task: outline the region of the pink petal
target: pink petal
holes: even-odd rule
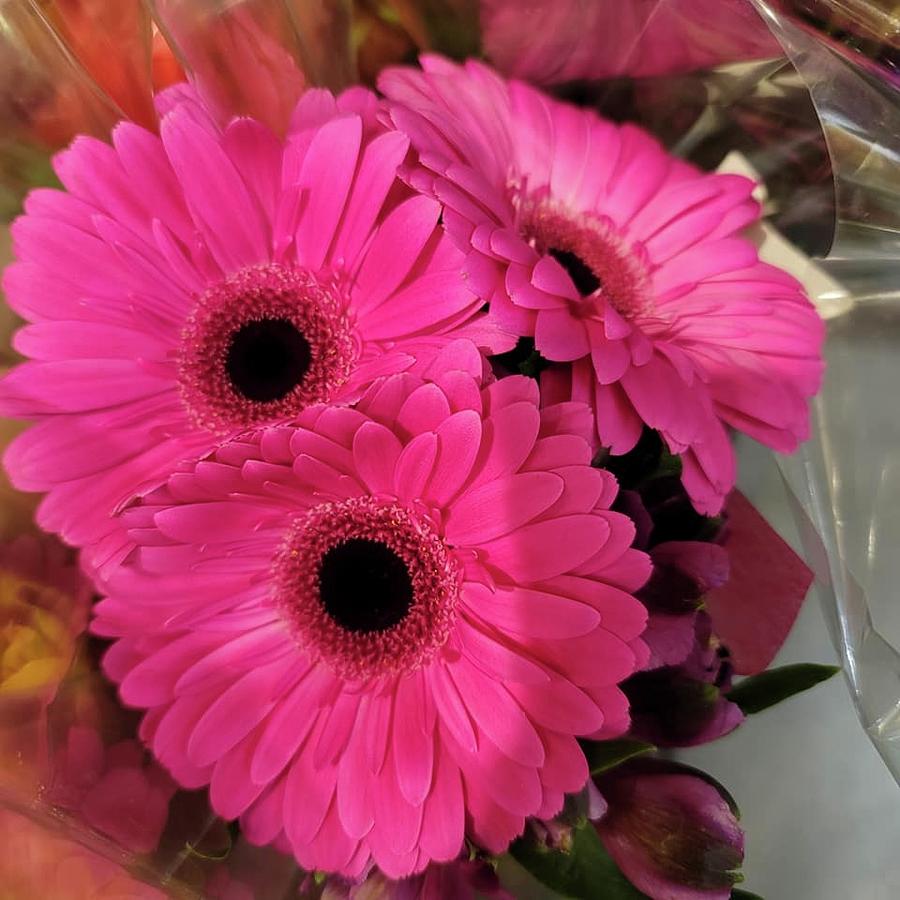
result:
[[[229,273],[244,267],[267,261],[269,255],[265,223],[245,184],[221,145],[212,135],[179,109],[167,116],[160,127],[166,152],[183,190],[194,221],[203,232],[207,244],[224,272]]]
[[[575,738],[565,734],[556,734],[552,732],[545,732],[544,739],[547,757],[544,767],[541,771],[541,781],[547,787],[554,788],[564,793],[571,793],[579,791],[584,787],[589,775],[588,765],[584,753]]]
[[[413,805],[406,800],[399,786],[396,776],[397,764],[394,758],[393,750],[389,748],[385,767],[375,781],[374,793],[375,797],[376,821],[370,840],[376,860],[378,859],[377,844],[379,837],[388,850],[395,854],[405,854],[415,849],[420,833],[423,809],[421,804]]]
[[[480,672],[467,661],[461,661],[448,668],[450,673],[469,712],[481,730],[512,759],[524,765],[539,766],[543,763],[544,751],[539,737],[533,725],[521,708],[502,685]]]
[[[458,319],[475,313],[482,304],[477,299],[455,270],[435,271],[423,274],[382,302],[379,306],[360,317],[360,332],[369,340],[383,341],[398,340],[403,337],[444,330]]]
[[[316,771],[312,764],[312,752],[306,751],[296,757],[290,767],[284,794],[284,820],[285,830],[294,847],[308,843],[318,832],[333,802],[337,777],[337,766],[328,766]],[[313,733],[313,739],[317,739],[321,730],[322,717]]]
[[[374,825],[373,781],[366,767],[364,755],[365,717],[361,715],[347,751],[340,760],[336,789],[337,809],[343,828],[351,838],[360,839],[366,836]]]
[[[434,433],[426,432],[415,436],[403,449],[397,461],[394,476],[395,489],[400,498],[411,499],[420,497],[431,474],[438,450],[438,439]]]
[[[278,619],[259,628],[237,632],[237,637],[222,644],[222,636],[219,637],[219,647],[205,653],[196,663],[184,669],[175,686],[175,695],[216,686],[215,682],[222,682],[227,673],[239,668],[249,668],[255,664],[276,659],[287,653],[297,652],[283,621]]]
[[[427,431],[436,431],[439,425],[449,418],[451,414],[447,399],[441,390],[432,383],[425,383],[414,389],[403,403],[397,416],[397,425],[413,435]]]
[[[16,367],[0,381],[0,413],[10,416],[30,417],[40,414],[87,411],[135,401],[168,390],[170,386],[169,381],[144,374],[133,360],[105,359],[79,359],[48,362],[27,362]]]
[[[37,360],[88,359],[103,359],[108,358],[165,360],[171,348],[167,342],[153,335],[116,325],[106,323],[68,322],[42,322],[26,326],[15,333],[14,346],[19,353]]]
[[[565,734],[588,735],[593,733],[602,726],[604,719],[603,710],[589,695],[565,679],[555,679],[551,684],[539,685],[510,684],[509,689],[520,705],[534,721],[545,728]]]
[[[446,749],[439,745],[436,748],[436,759],[433,786],[425,802],[421,831],[420,844],[422,851],[437,862],[453,860],[458,856],[463,842],[465,818],[464,798],[459,770]]]
[[[443,665],[434,665],[429,672],[429,682],[441,720],[458,744],[467,752],[474,752],[477,746],[476,734],[465,703],[447,670]]]
[[[215,635],[189,633],[178,638],[131,669],[120,685],[120,692],[124,702],[133,706],[148,707],[169,702],[174,698],[174,686],[183,671],[188,668],[218,645],[221,639]]]
[[[174,540],[188,542],[224,542],[243,539],[272,523],[281,519],[281,512],[269,506],[238,501],[214,502],[173,506],[163,509],[154,516],[154,523],[164,535]]]
[[[395,469],[403,446],[392,431],[375,422],[367,422],[357,431],[353,441],[353,454],[357,472],[371,492],[375,494],[394,491]]]
[[[282,776],[278,781],[268,787],[265,791],[244,814],[241,819],[242,830],[250,842],[259,845],[270,844],[281,831],[283,826],[283,814],[284,796],[287,778]]]
[[[356,115],[333,119],[316,131],[304,157],[297,187],[306,193],[308,198],[303,210],[295,241],[299,263],[315,271],[321,268],[333,239],[348,197],[358,158],[362,133],[362,123]]]
[[[567,572],[584,562],[608,539],[610,532],[609,524],[603,519],[595,516],[575,515],[537,522],[523,527],[511,534],[484,544],[481,549],[489,566],[506,574],[514,581],[538,581]]]
[[[401,793],[412,806],[422,805],[431,788],[434,761],[433,737],[425,722],[423,692],[425,685],[420,672],[399,680],[396,691],[393,730],[393,752],[397,780]]]
[[[472,546],[509,533],[536,518],[556,501],[562,493],[564,483],[558,476],[547,472],[533,472],[513,475],[490,482],[466,493],[449,509],[445,527],[448,539],[453,543]]]
[[[237,679],[231,687],[224,691],[201,717],[192,732],[188,746],[188,755],[193,765],[202,766],[214,762],[246,736],[268,713],[272,707],[271,690],[282,676],[290,663],[290,659],[255,669]]]
[[[501,585],[493,591],[484,586],[471,583],[464,585],[462,597],[467,607],[484,620],[501,629],[519,635],[561,639],[581,635],[593,630],[601,621],[600,615],[589,605],[551,593],[517,587],[512,589]]]
[[[608,491],[613,495],[608,499],[610,503],[619,490],[613,477],[606,471],[581,465],[560,467],[556,470],[556,474],[564,479],[564,492],[552,507],[546,511],[546,518],[589,512],[598,506]]]
[[[210,800],[213,807],[223,818],[234,819],[241,815],[261,794],[265,785],[254,783],[248,776],[250,764],[253,756],[255,741],[251,735],[222,756],[215,765],[210,784]]]
[[[380,227],[370,247],[359,273],[357,284],[360,314],[365,315],[386,300],[400,285],[409,273],[436,228],[441,205],[426,196],[417,196],[404,201],[391,212]],[[397,253],[397,248],[403,246],[403,253]]]
[[[469,487],[473,488],[518,471],[531,452],[540,427],[540,413],[532,403],[520,402],[504,408],[490,415],[484,424],[484,434],[474,468],[474,479]]]
[[[376,223],[377,217],[395,181],[397,169],[408,151],[409,139],[400,132],[390,132],[380,135],[366,145],[360,158],[358,169],[346,208],[343,221],[332,250],[332,256],[338,264],[350,268],[355,263]]]
[[[262,123],[248,118],[239,118],[232,121],[225,129],[222,139],[223,147],[264,211],[266,220],[270,223],[274,222],[279,193],[281,188],[282,145],[278,138]]]
[[[457,631],[463,650],[464,655],[473,665],[484,673],[504,684],[514,682],[531,684],[548,682],[550,678],[546,671],[529,658],[526,652],[520,648],[507,646],[500,638],[487,633],[461,616],[457,623]]]
[[[572,316],[568,310],[547,309],[539,311],[534,330],[534,345],[545,358],[562,362],[569,362],[587,355],[592,350],[584,325]]]
[[[518,815],[505,810],[492,800],[486,786],[489,782],[489,777],[482,781],[469,778],[467,773],[465,790],[468,816],[470,821],[469,833],[479,846],[494,854],[502,854],[506,852],[511,841],[523,832],[525,824],[524,814]]]
[[[425,494],[432,502],[439,506],[447,506],[462,488],[468,479],[481,444],[482,430],[482,420],[476,411],[466,410],[451,415],[436,428],[438,442],[437,455]]]

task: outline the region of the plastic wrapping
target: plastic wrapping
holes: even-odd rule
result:
[[[894,595],[899,566],[893,547],[900,533],[900,466],[894,458],[897,311],[900,294],[900,92],[897,88],[897,36],[885,33],[891,2],[804,2],[788,0],[639,0],[617,3],[510,2],[459,0],[377,3],[360,0],[145,0],[145,4],[0,3],[0,129],[7,219],[27,186],[51,182],[46,158],[79,131],[104,136],[122,115],[155,128],[150,92],[186,71],[224,118],[249,111],[280,131],[299,93],[310,84],[340,89],[422,49],[484,53],[508,73],[532,78],[613,118],[638,121],[674,151],[707,169],[736,168],[759,176],[767,221],[757,238],[767,254],[802,278],[830,324],[828,380],[816,410],[813,439],[797,456],[780,461],[862,724],[900,779],[900,608]],[[80,633],[87,603],[79,587],[24,581],[48,592],[53,667],[48,679],[11,698],[0,689],[0,724],[20,723],[0,732],[0,753],[17,762],[0,791],[9,816],[27,815],[51,844],[65,832],[116,868],[96,877],[136,879],[152,898],[159,888],[177,897],[296,897],[302,877],[289,858],[236,839],[199,792],[179,791],[137,745],[137,717],[119,707],[97,670],[96,645]],[[2,494],[4,535],[21,531],[32,501]],[[123,801],[141,806],[140,822],[130,827]],[[24,620],[19,641],[47,630]],[[107,50],[128,66],[97,66]],[[534,15],[553,11],[536,40]],[[481,37],[472,29],[480,13]],[[15,831],[17,819],[0,823]]]
[[[272,3],[267,0],[242,0],[238,3],[215,0],[147,0],[158,23],[208,103],[224,118],[251,113],[277,131],[285,129],[289,115],[305,86],[311,84],[340,89],[352,83],[355,74],[350,51],[350,10],[343,3],[327,2]]]
[[[855,304],[831,322],[827,352],[829,368],[823,392],[817,402],[814,438],[797,457],[780,460],[784,476],[797,501],[797,512],[810,561],[815,564],[829,622],[863,726],[896,777],[900,778],[900,609],[896,595],[898,564],[894,547],[900,531],[896,512],[900,480],[896,454],[897,311],[900,287],[900,99],[895,69],[881,64],[891,56],[879,52],[873,62],[837,43],[832,51],[777,6],[758,3],[807,84],[826,138],[834,174],[836,203],[834,242],[823,266],[851,293]],[[858,14],[884,12],[877,4],[844,4],[843,15],[855,9]]]

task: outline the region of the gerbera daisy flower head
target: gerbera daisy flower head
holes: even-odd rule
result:
[[[667,153],[652,136],[633,126],[612,124],[591,111],[556,101],[527,84],[506,80],[476,61],[461,66],[427,55],[421,67],[389,69],[380,79],[396,124],[410,135],[422,163],[408,174],[411,182],[446,203],[444,226],[465,254],[468,284],[491,304],[492,317],[521,336],[531,336],[543,357],[561,364],[544,372],[542,388],[553,403],[564,397],[587,401],[596,412],[596,443],[620,455],[635,446],[645,425],[660,431],[672,453],[681,454],[684,483],[699,512],[717,514],[735,479],[734,455],[724,427],[735,427],[779,451],[790,451],[808,435],[808,398],[816,392],[822,375],[823,324],[795,278],[759,260],[755,246],[740,233],[760,217],[751,181],[739,176],[706,174]]]
[[[189,87],[181,86],[160,94],[161,137],[124,122],[115,129],[112,144],[81,137],[54,161],[65,191],[33,191],[12,231],[17,262],[7,269],[4,285],[11,306],[29,322],[16,336],[16,347],[29,359],[0,382],[1,414],[37,420],[6,452],[5,464],[20,489],[49,492],[39,511],[39,524],[77,545],[92,545],[92,560],[111,549],[97,546],[109,531],[109,516],[122,502],[166,476],[181,459],[195,458],[242,428],[290,418],[312,403],[352,401],[377,377],[419,366],[457,333],[469,333],[490,349],[504,343],[491,329],[479,330],[479,303],[460,278],[460,253],[438,227],[441,203],[408,189],[395,177],[408,151],[408,138],[377,125],[378,100],[370,92],[354,88],[337,98],[320,89],[302,96],[283,142],[251,118],[237,118],[221,130]]]
[[[630,547],[635,531],[630,519],[609,509],[618,489],[610,473],[590,467],[589,410],[572,401],[540,409],[536,382],[517,375],[481,387],[482,360],[474,345],[461,341],[437,355],[426,378],[402,372],[372,387],[355,407],[318,406],[305,410],[296,424],[274,426],[239,436],[174,476],[122,515],[138,547],[110,576],[92,629],[117,640],[103,662],[126,704],[147,709],[141,734],[165,766],[186,787],[210,784],[212,805],[225,818],[239,817],[248,839],[290,849],[304,868],[358,877],[372,860],[391,879],[458,858],[465,833],[491,852],[502,852],[532,814],[550,818],[561,808],[564,793],[581,789],[588,771],[575,735],[616,736],[629,727],[627,705],[618,684],[646,662],[645,609],[632,595],[649,576],[649,558]]]

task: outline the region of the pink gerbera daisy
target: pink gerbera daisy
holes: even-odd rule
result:
[[[103,662],[126,704],[148,709],[141,734],[173,776],[188,788],[210,783],[212,806],[227,819],[239,816],[248,839],[292,849],[301,866],[358,877],[371,859],[392,879],[421,870],[430,862],[457,859],[465,833],[491,852],[502,852],[530,815],[549,817],[560,811],[564,793],[581,789],[588,771],[575,735],[614,736],[628,728],[627,704],[617,684],[646,662],[644,607],[631,595],[649,575],[648,558],[630,547],[635,528],[627,517],[608,510],[618,490],[611,474],[590,467],[589,410],[571,401],[539,410],[537,384],[519,375],[479,387],[480,357],[472,344],[462,341],[435,359],[430,382],[409,374],[394,375],[370,389],[355,408],[318,406],[304,411],[297,425],[275,426],[235,438],[124,513],[136,550],[109,578],[107,599],[98,604],[94,632],[119,639]]]
[[[699,511],[716,514],[734,481],[734,455],[724,425],[731,425],[780,451],[791,451],[808,433],[807,401],[821,382],[823,324],[796,280],[759,260],[756,248],[739,233],[760,216],[750,179],[705,174],[669,155],[653,138],[636,127],[606,122],[593,112],[559,102],[520,82],[507,82],[474,61],[463,68],[437,57],[424,57],[422,71],[410,68],[390,69],[381,79],[396,124],[409,134],[424,164],[410,173],[411,182],[445,202],[444,225],[467,256],[466,269],[470,286],[490,303],[493,317],[520,335],[532,337],[544,358],[570,364],[546,372],[543,385],[550,398],[570,397],[588,402],[595,410],[598,443],[621,455],[634,447],[645,424],[661,432],[672,452],[682,456],[684,483]]]
[[[49,492],[39,511],[39,524],[77,545],[93,545],[110,532],[109,515],[140,488],[159,482],[182,459],[193,458],[245,427],[289,418],[311,403],[353,399],[376,377],[411,368],[461,329],[491,348],[502,342],[477,325],[479,303],[460,280],[460,254],[439,228],[440,203],[407,189],[395,175],[408,150],[408,138],[376,126],[377,100],[365,90],[352,90],[336,99],[322,90],[310,91],[299,102],[284,142],[253,119],[239,118],[220,131],[189,89],[181,86],[161,96],[161,137],[125,122],[115,128],[112,145],[82,137],[54,160],[66,191],[33,191],[11,232],[18,261],[7,270],[4,284],[11,306],[31,323],[16,335],[16,347],[32,360],[17,367],[0,385],[0,413],[38,420],[9,449],[4,460],[18,488]],[[118,534],[102,550],[94,547],[93,560],[116,549]]]

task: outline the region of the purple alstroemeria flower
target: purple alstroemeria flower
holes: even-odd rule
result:
[[[744,852],[744,836],[729,798],[709,780],[693,769],[660,760],[640,760],[620,766],[597,780],[597,786],[607,803],[607,811],[594,825],[603,844],[627,878],[652,900],[728,900],[734,884],[742,880],[739,872]]]

